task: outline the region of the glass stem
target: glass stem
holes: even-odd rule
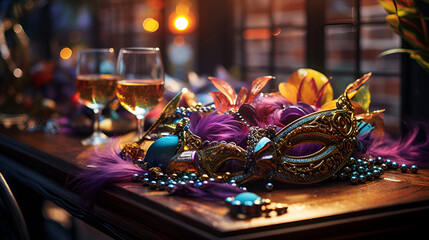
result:
[[[142,116],[137,116],[137,132],[138,142],[143,137],[144,123],[144,115]]]
[[[100,133],[100,123],[101,113],[103,113],[99,110],[101,109],[93,109],[95,116],[93,128],[94,129],[94,133]]]

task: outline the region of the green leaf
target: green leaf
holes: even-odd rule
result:
[[[411,58],[417,62],[428,74],[429,72],[429,54],[428,52],[424,52],[417,50],[408,49],[404,49],[396,48],[398,49],[393,49],[387,50],[379,54],[378,57],[382,57],[388,55],[396,53],[405,53],[409,54]]]
[[[415,53],[410,53],[410,57],[416,61],[428,74],[429,72],[429,57],[421,54],[417,52],[413,52]]]
[[[384,57],[384,56],[396,53],[406,53],[411,54],[413,52],[417,50],[406,49],[398,48],[393,48],[395,49],[391,49],[384,51],[377,56],[379,58]]]

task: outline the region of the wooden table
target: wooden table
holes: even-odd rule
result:
[[[275,202],[289,203],[288,213],[279,217],[244,220],[233,219],[229,216],[227,207],[220,203],[213,203],[178,197],[171,197],[164,191],[153,191],[136,183],[116,184],[102,190],[98,197],[93,211],[86,211],[77,195],[64,187],[68,177],[75,174],[86,166],[86,152],[92,149],[80,145],[80,138],[61,134],[52,134],[40,132],[29,133],[20,131],[0,128],[0,171],[4,172],[33,189],[44,197],[56,203],[77,217],[118,239],[137,239],[141,238],[164,239],[200,238],[217,239],[241,239],[264,238],[276,239],[297,238],[352,238],[365,236],[380,237],[398,236],[403,234],[409,237],[425,233],[429,208],[429,169],[420,169],[418,174],[407,173],[391,170],[382,175],[380,179],[357,185],[352,185],[347,182],[328,181],[310,185],[295,185],[275,183],[275,191],[267,192],[263,190],[264,183],[256,183],[246,186],[252,191]]]

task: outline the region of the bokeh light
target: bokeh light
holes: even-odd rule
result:
[[[72,50],[70,48],[67,47],[63,48],[60,52],[60,56],[61,58],[67,60],[65,59],[69,59],[72,55]]]
[[[159,22],[153,18],[147,18],[143,21],[143,25],[142,23],[144,30],[145,30],[149,32],[154,32],[158,30],[159,26]]]
[[[15,68],[13,71],[13,75],[17,78],[18,78],[22,77],[23,73],[23,71],[19,68]]]
[[[174,37],[173,41],[174,45],[179,47],[183,45],[185,42],[185,40],[183,36],[177,36],[175,37]]]
[[[186,17],[181,16],[177,17],[174,21],[174,25],[176,29],[182,31],[186,29],[188,27],[189,23],[188,19]]]

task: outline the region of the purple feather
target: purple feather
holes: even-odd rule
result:
[[[264,128],[267,126],[271,125],[275,125],[279,124],[280,117],[285,107],[290,106],[291,104],[288,100],[282,97],[281,97],[273,96],[275,97],[270,97],[262,98],[255,106],[256,114],[256,118],[258,122],[258,126]]]
[[[209,182],[203,183],[202,187],[196,187],[192,184],[188,182],[187,184],[181,185],[176,186],[171,193],[173,195],[198,199],[201,199],[207,201],[221,201],[228,197],[232,197],[246,191],[238,187],[229,184],[214,182]]]
[[[300,103],[293,105],[285,98],[277,97],[268,97],[262,99],[256,104],[254,106],[250,104],[244,104],[239,110],[239,112],[246,121],[252,126],[257,126],[263,128],[268,127],[266,126],[274,125],[278,127],[278,130],[284,127],[293,121],[307,114],[315,112],[315,110],[309,105],[304,103]]]
[[[103,149],[95,148],[89,157],[89,163],[86,169],[84,169],[68,184],[74,191],[79,192],[83,198],[90,201],[91,206],[99,190],[104,187],[112,183],[131,182],[133,174],[138,174],[141,176],[149,171],[142,169],[134,164],[131,160],[124,160],[119,155],[121,150],[119,142],[115,139],[111,139]]]
[[[366,153],[374,157],[380,156],[384,159],[389,159],[398,163],[412,164],[416,165],[420,168],[429,168],[429,125],[426,123],[422,123],[417,127],[415,126],[410,129],[405,135],[398,139],[394,139],[387,136],[380,140],[370,136],[370,142]]]
[[[290,106],[283,110],[280,117],[279,122],[284,126],[286,126],[299,118],[311,113],[315,112],[315,110],[309,105],[305,103],[300,102],[300,103],[293,105]]]
[[[190,119],[190,128],[191,132],[201,137],[204,142],[205,140],[212,141],[218,141],[235,142],[239,146],[245,148],[247,140],[247,136],[249,131],[245,126],[232,116],[227,114],[218,114],[215,112],[206,116],[198,113],[191,114]]]

